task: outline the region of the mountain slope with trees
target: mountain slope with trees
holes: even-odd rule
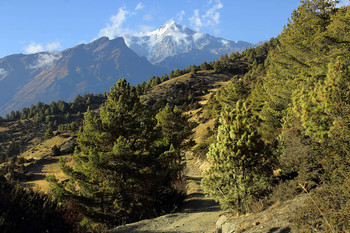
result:
[[[84,226],[97,230],[146,217],[152,217],[174,207],[174,203],[166,202],[182,195],[176,195],[176,184],[181,180],[183,167],[181,150],[189,150],[201,159],[207,157],[208,168],[203,174],[202,185],[209,196],[219,202],[233,221],[232,228],[253,232],[260,223],[268,231],[329,232],[349,232],[350,195],[350,121],[349,99],[350,75],[350,6],[336,7],[336,1],[320,0],[305,0],[294,10],[288,23],[278,37],[258,47],[224,56],[215,61],[172,72],[169,76],[153,77],[148,82],[132,87],[121,79],[106,96],[106,102],[97,110],[87,112],[77,138],[78,146],[74,153],[75,164],[62,162],[62,168],[70,179],[63,181],[51,177],[56,198],[74,203]],[[191,148],[191,131],[193,126],[181,112],[185,112],[198,120],[199,126],[209,125],[198,144]],[[286,213],[286,206],[290,207],[292,215],[283,215],[283,225],[264,225],[267,221],[275,219],[272,213]],[[15,167],[17,173],[23,168],[16,159],[8,160],[6,170]],[[225,82],[230,75],[231,81],[209,95],[219,77]],[[211,98],[203,106],[198,103],[203,95]],[[144,102],[138,97],[144,93]],[[18,152],[12,150],[12,156]],[[182,128],[188,129],[181,133]]]
[[[349,121],[349,83],[350,39],[348,35],[350,20],[350,6],[336,8],[336,1],[314,0],[306,0],[293,12],[289,22],[277,39],[278,43],[269,50],[266,60],[259,65],[257,60],[250,71],[242,78],[248,88],[248,96],[245,98],[260,121],[253,126],[258,128],[263,140],[272,151],[270,159],[277,157],[276,164],[269,166],[275,169],[275,175],[265,196],[260,196],[259,200],[267,206],[277,200],[282,201],[293,198],[299,194],[306,192],[309,197],[307,204],[289,220],[295,223],[301,231],[312,231],[345,232],[349,230],[349,178],[350,173],[349,138],[350,134]],[[221,160],[227,159],[232,162],[244,158],[248,162],[252,160],[257,162],[263,158],[256,153],[255,158],[249,159],[249,150],[245,149],[229,160],[225,147],[220,148],[216,146],[216,154],[220,159],[211,160],[212,168],[223,166]],[[226,204],[232,197],[235,201],[242,200],[241,196],[235,194],[230,188],[221,192],[209,193],[218,199],[224,199]],[[229,134],[224,138],[219,137],[221,130],[220,126],[218,131],[217,144],[238,139],[234,132]],[[212,105],[224,110],[226,96],[218,97],[212,101]],[[248,127],[250,123],[240,123],[243,119],[236,113],[237,120],[231,125],[240,124]],[[239,148],[246,141],[241,140],[233,144],[234,149]],[[238,207],[234,201],[230,206],[222,206],[234,210]],[[204,181],[218,172],[205,173]],[[256,181],[249,188],[259,187],[260,182]],[[249,198],[250,194],[249,190],[245,189],[245,198]],[[258,148],[254,141],[249,141],[250,146]],[[230,179],[225,179],[224,185],[229,185]],[[217,189],[212,185],[208,185],[213,190]],[[213,150],[206,155],[212,156]],[[248,171],[242,167],[241,172]],[[226,119],[224,114],[220,119]],[[280,189],[285,189],[282,195]],[[250,202],[245,202],[248,208]]]

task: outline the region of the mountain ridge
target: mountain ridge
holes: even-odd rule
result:
[[[206,61],[213,61],[219,58],[226,53],[230,54],[233,52],[240,52],[255,45],[251,43],[242,41],[234,41],[212,36],[206,33],[197,32],[185,26],[179,24],[174,21],[170,21],[170,22],[153,31],[141,36],[124,35],[123,37],[125,40],[126,44],[138,54],[144,56],[153,64],[172,70],[185,68],[192,64],[198,65]],[[174,65],[169,65],[169,62],[174,62]],[[197,56],[195,51],[200,51]]]
[[[128,48],[121,37],[111,40],[106,37],[102,37],[90,43],[78,45],[60,52],[44,52],[33,54],[21,54],[11,55],[4,58],[0,59],[0,68],[2,72],[0,76],[0,115],[6,114],[13,110],[17,110],[40,101],[48,103],[60,99],[70,101],[74,99],[77,95],[91,92],[98,93],[107,91],[120,78],[127,78],[130,83],[134,85],[143,81],[154,75],[161,75],[167,72],[163,69],[155,66],[148,62],[147,58],[138,56],[135,52]]]
[[[251,43],[240,41],[232,41],[195,31],[172,21],[140,37],[127,35],[110,39],[104,36],[86,44],[80,44],[62,51],[50,51],[31,54],[18,54],[10,55],[0,59],[0,116],[37,103],[39,101],[46,103],[59,100],[72,101],[78,94],[91,93],[99,93],[107,91],[120,78],[125,78],[133,85],[139,84],[153,76],[160,76],[177,69],[184,69],[193,64],[198,65],[204,62],[215,61],[225,54],[240,51],[255,46]]]

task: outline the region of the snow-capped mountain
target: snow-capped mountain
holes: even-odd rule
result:
[[[247,42],[227,40],[209,35],[210,34],[196,32],[173,21],[143,36],[124,36],[124,39],[120,37],[110,40],[106,36],[86,44],[78,45],[60,52],[44,52],[26,55],[22,54],[11,55],[0,59],[0,115],[4,115],[12,110],[19,110],[41,101],[47,103],[61,99],[69,101],[74,99],[76,95],[93,92],[98,93],[106,91],[120,78],[125,77],[133,85],[147,81],[151,76],[162,75],[176,69],[182,69],[194,64],[198,65],[204,62],[214,61],[224,54],[246,49],[255,45]]]
[[[146,57],[151,63],[165,67],[169,69],[178,68],[185,68],[192,64],[199,64],[205,61],[209,62],[217,59],[222,55],[226,53],[230,54],[230,53],[244,50],[255,45],[242,41],[232,41],[217,37],[212,36],[206,33],[196,32],[186,27],[172,21],[167,24],[158,28],[154,31],[150,32],[143,36],[137,36],[125,35],[123,36],[127,45],[138,54]]]

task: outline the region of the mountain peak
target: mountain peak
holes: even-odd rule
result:
[[[170,21],[164,25],[159,28],[162,29],[173,29],[171,30],[178,29],[182,29],[184,26],[181,25],[176,23],[174,20],[172,20]]]
[[[164,25],[153,31],[141,36],[124,35],[125,43],[138,54],[146,57],[152,64],[158,64],[166,59],[170,57],[186,54],[190,57],[196,56],[198,58],[191,60],[191,63],[182,65],[175,68],[184,68],[191,64],[200,64],[205,60],[209,61],[218,59],[222,55],[226,53],[230,53],[243,50],[252,46],[252,44],[245,42],[236,42],[212,36],[206,33],[196,32],[185,26],[179,24],[172,20]],[[199,55],[204,53],[208,54],[208,56]]]
[[[148,33],[148,36],[154,36],[159,37],[168,36],[172,36],[176,33],[181,33],[189,35],[195,34],[193,33],[195,32],[186,27],[179,24],[172,20],[171,21],[164,25],[159,27],[159,28],[152,32]]]

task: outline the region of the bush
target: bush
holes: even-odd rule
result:
[[[60,147],[59,147],[56,145],[54,145],[51,149],[53,156],[59,156],[61,153]]]

